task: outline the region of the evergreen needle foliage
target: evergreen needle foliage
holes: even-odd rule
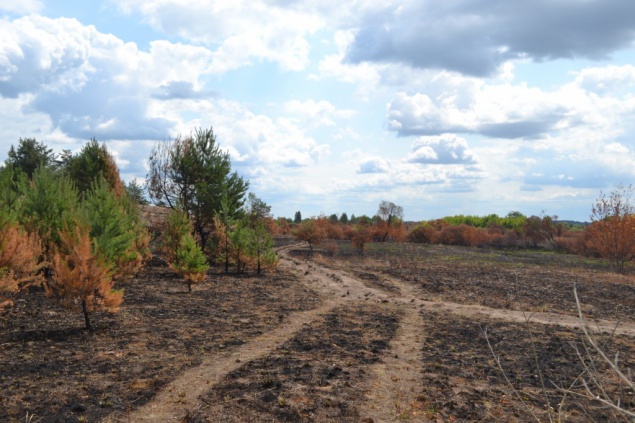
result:
[[[140,227],[135,220],[135,216],[130,214],[133,210],[126,207],[125,202],[129,201],[126,196],[117,197],[107,182],[101,177],[93,181],[90,191],[86,193],[84,200],[81,205],[84,222],[90,227],[90,235],[93,240],[97,255],[114,270],[113,277],[116,279],[132,275],[141,267],[142,257],[135,242],[136,238],[144,235]]]
[[[274,268],[278,261],[278,259],[273,249],[274,244],[273,239],[263,218],[260,218],[250,225],[247,235],[248,251],[249,256],[253,258],[256,262],[257,270],[257,274],[261,274],[262,269],[269,269]]]
[[[191,284],[202,282],[207,277],[205,273],[209,267],[205,256],[192,235],[188,233],[181,238],[180,244],[176,252],[175,260],[170,266],[183,277],[188,287],[188,291],[192,291]]]
[[[67,176],[57,174],[50,169],[42,166],[35,171],[31,181],[23,176],[19,182],[19,190],[20,196],[18,218],[20,224],[30,233],[36,233],[43,243],[45,258],[50,262],[52,257],[53,247],[60,246],[61,239],[60,235],[62,231],[73,226],[78,212],[78,195],[73,183]]]
[[[161,239],[161,250],[165,258],[168,263],[174,263],[176,260],[177,251],[180,247],[181,243],[183,237],[192,232],[192,226],[185,212],[177,208],[170,211],[167,217],[166,227]]]
[[[230,153],[221,151],[212,129],[198,129],[186,138],[177,137],[173,142],[163,142],[155,145],[149,158],[149,172],[146,178],[150,198],[156,203],[161,202],[166,204],[171,208],[181,208],[191,220],[200,245],[204,248],[209,237],[214,230],[212,223],[214,217],[221,208],[221,201],[225,200],[230,218],[240,217],[249,183],[236,173],[231,171]]]

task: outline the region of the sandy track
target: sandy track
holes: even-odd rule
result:
[[[534,313],[447,302],[428,301],[420,299],[412,286],[392,278],[383,277],[384,281],[396,287],[396,294],[366,286],[362,281],[351,276],[343,269],[289,257],[287,252],[295,246],[278,249],[281,259],[280,268],[292,273],[322,295],[325,301],[319,308],[291,315],[282,326],[220,356],[216,355],[195,368],[189,370],[180,375],[158,393],[153,400],[126,416],[110,416],[104,422],[183,422],[188,412],[195,407],[199,396],[208,391],[226,375],[246,363],[267,355],[293,336],[304,326],[308,325],[320,315],[341,304],[360,301],[373,301],[393,304],[405,311],[400,326],[382,362],[371,367],[371,379],[366,387],[366,400],[360,411],[362,415],[369,416],[376,422],[397,421],[405,416],[412,420],[415,416],[408,407],[414,403],[421,372],[420,350],[425,334],[425,325],[420,316],[419,310],[424,309],[483,319],[493,319],[514,322],[530,322],[571,327],[577,327],[581,324],[575,316],[547,313]],[[604,321],[588,322],[594,330],[635,336],[635,325]]]
[[[299,331],[303,326],[308,325],[320,315],[329,311],[335,306],[334,302],[327,301],[317,309],[295,314],[282,326],[275,330],[264,334],[239,347],[224,354],[215,356],[206,360],[202,364],[183,373],[161,390],[152,401],[143,406],[126,416],[112,417],[104,421],[157,422],[182,422],[188,411],[196,405],[198,397],[209,390],[227,374],[248,362],[268,354]]]

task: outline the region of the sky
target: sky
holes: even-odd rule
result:
[[[633,182],[635,172],[635,3],[631,0],[349,0],[20,0],[0,0],[0,162],[20,138],[34,137],[59,153],[65,148],[77,152],[91,137],[105,143],[116,158],[123,180],[145,181],[149,153],[155,143],[188,135],[197,128],[213,128],[219,146],[230,153],[233,169],[250,181],[250,191],[272,206],[274,216],[292,217],[299,210],[303,217],[334,214],[374,215],[382,199],[403,206],[405,220],[418,221],[458,214],[481,215],[519,211],[526,215],[555,215],[562,219],[587,221],[597,196]]]

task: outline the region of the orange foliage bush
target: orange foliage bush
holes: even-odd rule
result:
[[[635,215],[628,214],[624,216],[605,219],[606,220],[596,221],[587,227],[587,239],[586,246],[588,250],[610,261],[618,272],[624,271],[625,263],[632,260],[635,255]]]
[[[0,292],[12,292],[31,284],[42,281],[42,276],[38,273],[42,266],[40,263],[42,252],[42,246],[37,234],[29,234],[15,224],[13,225],[7,225],[0,230]]]
[[[81,310],[84,315],[86,329],[92,330],[89,313],[95,310],[105,310],[111,312],[116,312],[123,301],[123,291],[114,291],[110,269],[93,254],[91,241],[87,229],[77,226],[74,231],[64,231],[60,235],[62,242],[62,250],[54,252],[52,265],[53,277],[45,286],[47,294],[67,309],[76,311]]]
[[[439,236],[439,231],[431,225],[424,223],[417,226],[411,230],[407,237],[408,242],[419,243],[434,244],[438,242]]]
[[[325,227],[326,234],[326,238],[332,240],[339,240],[343,239],[344,235],[341,225],[339,223],[335,223],[327,222],[328,223]]]
[[[353,235],[351,241],[352,243],[360,252],[363,255],[365,251],[365,247],[368,242],[372,241],[374,234],[373,228],[363,224],[356,224],[353,230]]]
[[[310,219],[302,222],[295,230],[293,234],[297,239],[308,243],[311,250],[313,249],[313,246],[320,244],[326,236],[325,225],[329,225],[327,219]]]
[[[281,217],[280,217],[275,221],[277,225],[277,228],[274,232],[272,229],[272,235],[276,235],[278,234],[283,235],[287,235],[291,234],[291,227],[285,218]]]
[[[607,197],[602,193],[592,208],[591,225],[587,227],[587,248],[591,251],[608,260],[619,273],[624,271],[626,262],[631,261],[635,255],[635,208],[629,203],[633,190],[631,186],[626,187],[620,186]]]
[[[476,246],[476,233],[477,229],[471,226],[465,224],[461,224],[456,226],[448,226],[442,229],[439,235],[439,243],[446,245],[469,246],[467,247]]]

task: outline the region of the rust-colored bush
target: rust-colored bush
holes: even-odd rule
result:
[[[293,233],[293,234],[297,239],[308,243],[311,250],[313,249],[313,246],[320,244],[326,236],[325,225],[329,225],[327,219],[308,219],[299,224]]]
[[[363,224],[356,224],[353,231],[353,235],[351,241],[354,246],[359,250],[361,255],[363,255],[365,251],[366,244],[371,241],[372,241],[374,233],[373,228]]]
[[[473,246],[483,247],[484,246],[491,245],[492,237],[488,231],[488,230],[480,228],[474,228],[473,235]]]
[[[35,233],[29,234],[16,224],[10,224],[0,229],[0,292],[12,292],[31,284],[42,281],[42,276],[38,273],[42,266],[40,262],[42,257],[42,246],[40,240]],[[0,304],[3,299],[0,296]]]
[[[625,264],[635,258],[635,207],[631,205],[630,201],[633,191],[633,186],[624,187],[620,186],[607,196],[602,193],[593,206],[591,218],[592,224],[587,227],[587,248],[610,262],[617,272],[625,271]]]
[[[418,243],[433,244],[438,242],[439,235],[438,230],[428,223],[420,224],[411,230],[407,237],[408,242]]]
[[[469,247],[476,246],[477,238],[477,229],[471,226],[464,224],[453,226],[448,226],[441,230],[439,237],[439,243],[446,245],[450,245],[465,246]]]
[[[52,263],[53,277],[45,286],[47,295],[66,308],[75,311],[82,310],[87,330],[92,330],[89,313],[95,310],[103,310],[111,312],[116,312],[123,301],[123,290],[113,290],[113,284],[110,270],[106,264],[96,256],[92,250],[92,243],[88,233],[88,229],[79,226],[74,229],[59,233],[62,242],[61,249],[55,252]]]
[[[328,225],[325,226],[326,234],[326,238],[332,240],[339,240],[343,239],[343,231],[341,225],[338,223],[334,223],[328,222]]]

